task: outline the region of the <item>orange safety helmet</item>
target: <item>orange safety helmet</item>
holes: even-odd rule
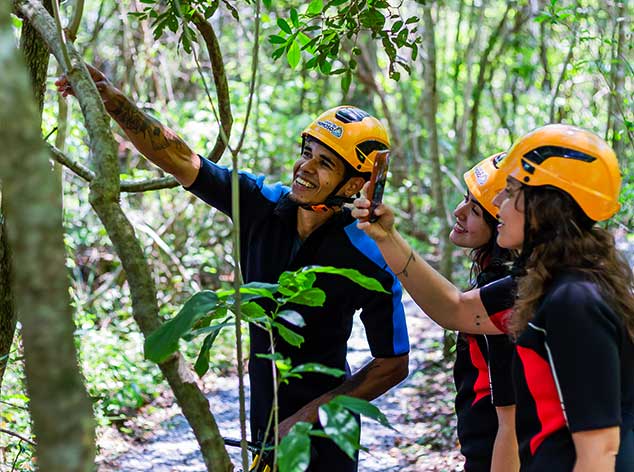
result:
[[[386,129],[379,120],[360,109],[352,106],[339,106],[326,111],[311,123],[302,133],[303,138],[310,136],[329,148],[346,162],[356,171],[360,173],[372,172],[375,151],[389,149],[390,143]]]
[[[464,174],[464,180],[471,194],[491,216],[496,217],[498,213],[498,207],[493,204],[493,201],[497,195],[506,185],[507,174],[499,170],[499,165],[506,155],[506,152],[499,152],[484,159]]]
[[[551,124],[539,128],[527,134],[518,140],[499,163],[499,170],[528,186],[552,186],[569,194],[589,218],[595,221],[605,220],[617,213],[620,207],[618,200],[621,183],[621,177],[615,153],[605,141],[594,133],[574,126],[562,124]]]

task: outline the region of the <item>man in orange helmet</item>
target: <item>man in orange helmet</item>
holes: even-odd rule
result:
[[[245,282],[276,282],[282,272],[316,265],[355,269],[381,283],[387,293],[372,292],[342,277],[320,273],[315,284],[327,293],[323,307],[287,306],[303,315],[306,325],[298,331],[305,339],[300,348],[292,346],[276,335],[275,349],[294,364],[317,363],[348,372],[344,379],[317,374],[307,374],[279,387],[280,436],[285,436],[296,421],[318,422],[317,408],[339,394],[372,400],[407,377],[409,345],[399,282],[387,266],[373,241],[356,228],[356,221],[343,205],[359,192],[372,171],[374,151],[389,148],[389,141],[385,129],[377,119],[356,107],[344,106],[324,112],[303,131],[301,156],[294,165],[292,186],[264,184],[264,179],[240,171],[241,269]],[[137,149],[152,162],[175,177],[185,188],[212,206],[231,217],[231,171],[197,155],[172,131],[141,111],[97,70],[89,68],[108,112],[123,129]],[[257,441],[269,440],[264,436],[273,401],[271,362],[257,355],[271,353],[269,334],[252,325],[249,367],[251,391],[250,417],[252,438]],[[357,469],[356,460],[351,460],[333,442],[314,437],[309,471],[353,471]],[[346,361],[346,350],[355,311],[360,309],[373,359],[352,376]],[[63,95],[73,94],[68,82],[63,76],[56,84]]]

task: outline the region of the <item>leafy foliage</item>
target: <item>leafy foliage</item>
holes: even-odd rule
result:
[[[341,75],[341,86],[344,93],[348,91],[357,63],[356,57],[363,53],[357,44],[361,31],[369,31],[374,39],[379,39],[389,59],[389,76],[397,81],[400,77],[397,65],[410,72],[410,62],[397,54],[401,48],[409,48],[411,61],[415,61],[417,57],[419,40],[416,35],[418,16],[403,18],[399,9],[382,0],[363,2],[350,2],[343,0],[331,0],[325,3],[321,0],[312,0],[301,12],[291,6],[288,18],[278,17],[277,24],[279,31],[275,34],[269,36],[269,42],[277,47],[272,53],[272,59],[278,59],[285,55],[290,68],[296,68],[300,62],[302,50],[310,57],[304,65],[307,69],[317,70],[328,75]]]
[[[300,269],[294,272],[285,272],[281,274],[277,284],[254,282],[243,285],[240,289],[242,319],[267,331],[276,331],[280,337],[293,346],[300,347],[304,338],[279,320],[296,327],[303,327],[305,323],[300,313],[296,311],[282,308],[289,303],[308,306],[322,306],[327,295],[320,289],[313,286],[318,273],[336,274],[345,277],[369,290],[382,292],[386,292],[377,280],[368,277],[353,269],[341,269],[330,267],[313,266]],[[235,302],[236,294],[234,288],[215,291],[203,291],[195,294],[189,299],[175,317],[165,323],[145,340],[145,357],[157,363],[162,362],[178,349],[178,340],[183,338],[189,341],[201,335],[206,335],[196,363],[196,372],[201,376],[205,374],[209,366],[209,352],[221,329],[230,324],[227,314],[235,311]],[[280,370],[291,376],[299,376],[301,372],[319,372],[318,368],[313,366],[294,371],[281,358],[274,358]],[[273,300],[275,307],[269,314],[258,304],[257,299]],[[223,322],[216,322],[219,318],[225,318]],[[321,372],[326,373],[327,369],[323,368]]]

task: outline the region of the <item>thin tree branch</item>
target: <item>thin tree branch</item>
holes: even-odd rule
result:
[[[120,182],[120,192],[133,193],[172,188],[176,187],[180,185],[176,179],[172,176],[165,176],[156,178],[133,180],[124,180]],[[55,146],[49,145],[49,149],[52,155],[57,162],[66,167],[88,182],[92,182],[96,176],[94,172],[82,164],[70,158]]]
[[[58,0],[52,0],[53,13],[60,41],[61,48],[64,60],[63,64],[66,70],[69,70],[71,67],[71,62],[69,54],[67,49],[65,33],[61,23],[61,18],[59,10],[59,5]]]
[[[82,164],[71,159],[62,152],[61,150],[54,146],[48,145],[50,151],[53,157],[57,162],[73,171],[76,174],[85,180],[91,182],[95,177],[95,173],[87,167]]]
[[[23,436],[18,433],[8,430],[9,429],[0,428],[0,433],[3,433],[8,435],[13,436],[33,446],[37,446],[35,442]]]
[[[555,109],[555,103],[558,96],[561,85],[566,76],[567,68],[571,61],[576,44],[577,36],[577,30],[575,27],[572,32],[573,36],[571,40],[569,49],[565,59],[557,82],[552,91],[552,93],[550,105],[549,122],[552,123],[554,122]]]
[[[173,176],[164,176],[155,178],[140,180],[125,180],[121,181],[121,192],[133,193],[164,189],[174,188],[180,186],[180,184]]]
[[[77,0],[75,6],[72,18],[66,30],[68,39],[72,42],[74,42],[80,25],[83,13],[84,7],[84,0]]]
[[[197,29],[204,39],[210,59],[218,103],[218,117],[221,128],[224,133],[220,132],[217,138],[214,146],[208,157],[212,162],[217,162],[228,145],[233,122],[230,100],[229,90],[222,53],[217,37],[211,24],[199,12],[195,12],[192,17],[192,20]]]

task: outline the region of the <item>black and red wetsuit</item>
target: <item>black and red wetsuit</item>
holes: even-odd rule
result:
[[[634,344],[629,336],[622,320],[605,301],[598,287],[580,272],[562,271],[553,278],[535,314],[517,341],[513,371],[517,403],[517,415],[516,419],[522,471],[572,471],[577,457],[571,433],[620,426],[621,440],[616,465],[617,472],[634,472]],[[508,291],[508,280],[501,280],[481,289],[481,298],[494,323],[504,329],[505,308],[509,306],[509,300],[499,296],[500,292]]]
[[[511,366],[514,346],[507,335],[496,335],[490,336],[459,333],[457,341],[456,361],[454,367],[454,379],[457,391],[455,405],[458,422],[457,431],[462,453],[465,458],[464,472],[490,472],[494,444],[498,428],[496,407],[513,405],[515,402],[512,383]]]

